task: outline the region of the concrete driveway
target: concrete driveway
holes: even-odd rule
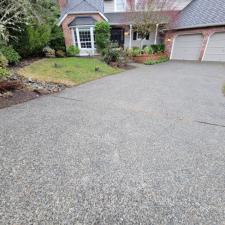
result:
[[[225,64],[204,64],[180,62],[170,62],[154,66],[142,66],[124,73],[94,81],[81,86],[69,89],[55,96],[48,96],[6,109],[0,110],[0,224],[25,225],[44,225],[61,224],[90,225],[140,224],[169,225],[181,224],[190,225],[225,225],[225,98],[222,93],[222,87],[225,82]]]

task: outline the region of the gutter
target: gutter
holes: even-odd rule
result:
[[[189,26],[174,28],[168,30],[183,30],[188,29],[203,28],[216,26],[215,27],[221,26],[225,26],[225,23],[220,23],[218,24],[212,23],[208,24],[200,24],[192,26]]]

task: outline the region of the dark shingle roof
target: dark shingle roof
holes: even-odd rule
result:
[[[68,0],[68,5],[64,8],[66,9],[62,10],[60,20],[67,14],[69,13],[80,12],[102,12],[103,14],[104,10],[104,4],[103,0]]]
[[[187,7],[182,10],[178,17],[176,22],[174,24],[173,28],[176,29],[192,28],[203,27],[219,25],[225,25],[225,0],[193,0]]]
[[[106,13],[104,14],[107,19],[108,19],[110,24],[113,25],[127,25],[134,24],[137,19],[143,16],[142,12],[115,12],[111,13]],[[158,13],[156,12],[154,17],[154,14],[151,14],[153,19],[156,19],[156,16],[160,16],[160,20],[159,18],[160,23],[167,23],[170,21],[170,17],[174,16],[172,15],[174,14],[178,12],[179,11],[166,11]]]
[[[94,25],[96,22],[96,20],[91,17],[81,16],[77,17],[69,24],[69,27],[73,26],[82,25]]]

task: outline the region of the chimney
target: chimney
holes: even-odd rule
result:
[[[61,11],[67,6],[68,2],[68,0],[58,0],[58,3]]]

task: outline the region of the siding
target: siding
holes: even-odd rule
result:
[[[114,12],[115,11],[114,2],[116,0],[112,0],[110,1],[104,1],[104,12]]]

